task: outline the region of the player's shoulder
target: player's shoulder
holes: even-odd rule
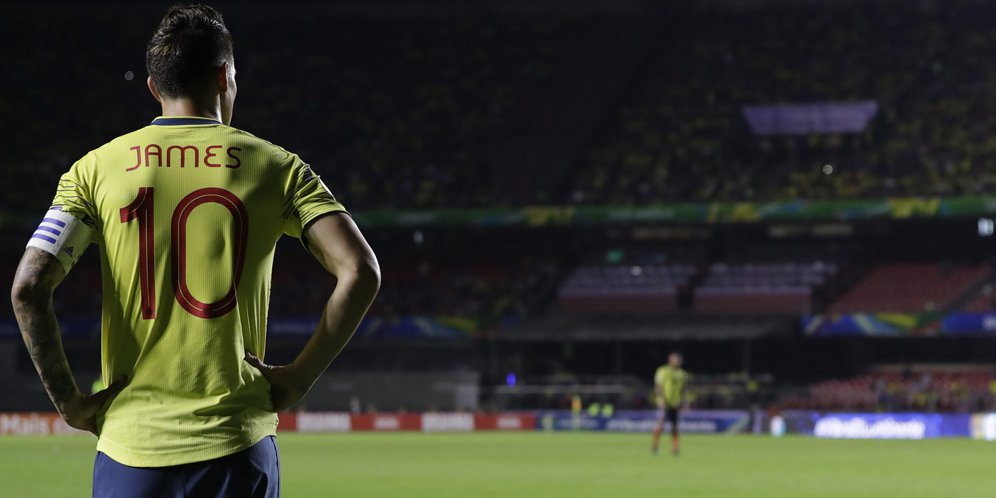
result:
[[[283,147],[242,129],[230,126],[225,126],[225,128],[236,137],[242,147],[246,148],[246,152],[250,154],[256,154],[276,164],[286,165],[300,160],[299,156]]]
[[[133,147],[141,144],[141,140],[147,133],[152,125],[147,125],[116,137],[103,144],[98,147],[91,150],[81,158],[81,161],[94,161],[96,164],[101,159],[105,159],[116,154],[120,154],[124,151],[128,151]]]
[[[290,168],[297,164],[304,164],[299,156],[282,147],[242,129],[222,124],[209,130],[214,138],[225,141],[238,151],[240,158],[252,158],[248,163],[263,167]],[[118,164],[113,159],[125,154],[133,158],[134,149],[159,138],[156,134],[160,131],[158,126],[150,124],[118,136],[82,156],[76,163],[86,167],[98,167],[103,164]]]

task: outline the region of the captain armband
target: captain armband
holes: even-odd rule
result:
[[[67,272],[73,267],[90,243],[93,229],[85,223],[69,214],[57,209],[50,209],[28,241],[27,247],[34,247],[54,255],[59,261]]]

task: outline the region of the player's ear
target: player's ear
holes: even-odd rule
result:
[[[216,76],[218,87],[220,93],[227,93],[229,86],[229,74],[230,66],[229,62],[225,62],[217,69]]]
[[[151,93],[157,102],[161,102],[161,97],[150,75],[147,79],[147,85]]]

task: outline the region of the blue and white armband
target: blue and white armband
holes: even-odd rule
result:
[[[60,262],[67,272],[73,267],[89,244],[91,240],[92,228],[73,216],[58,209],[50,209],[28,241],[27,247],[34,247],[54,255]]]

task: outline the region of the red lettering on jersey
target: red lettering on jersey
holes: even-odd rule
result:
[[[238,169],[241,165],[241,158],[235,153],[243,151],[238,147],[227,147],[226,151],[228,159],[235,163],[223,163],[217,160],[221,155],[219,150],[226,146],[218,144],[207,146],[202,157],[200,147],[193,145],[172,145],[166,148],[164,161],[162,146],[157,144],[149,144],[145,146],[138,145],[128,148],[136,153],[136,164],[125,169],[126,172],[133,171],[143,166],[152,167],[152,160],[155,159],[157,168],[177,166],[184,169],[188,164],[188,153],[194,168],[199,168],[202,160],[205,166],[211,168],[221,168]]]
[[[219,145],[211,145],[206,148],[205,152],[204,163],[207,167],[218,168],[222,166],[221,164],[217,163],[211,163],[210,159],[218,156],[211,149],[219,149],[223,146]]]
[[[131,171],[137,169],[142,164],[142,160],[140,151],[142,146],[134,146],[129,149],[135,151],[137,161],[136,165],[126,169],[125,171]]]
[[[236,169],[240,167],[241,163],[240,158],[236,156],[234,152],[241,152],[242,149],[237,147],[228,147],[227,152],[228,156],[235,160],[235,165],[226,164],[226,168]]]
[[[145,147],[145,161],[146,167],[151,166],[151,157],[155,157],[157,161],[157,167],[162,167],[162,150],[160,146],[156,144],[150,144]]]
[[[194,168],[199,167],[199,149],[195,146],[191,145],[183,146],[178,146],[174,145],[167,148],[166,153],[167,168],[173,165],[171,153],[174,149],[180,151],[179,154],[180,163],[179,164],[181,168],[185,167],[186,156],[187,150],[192,150],[194,155]]]

